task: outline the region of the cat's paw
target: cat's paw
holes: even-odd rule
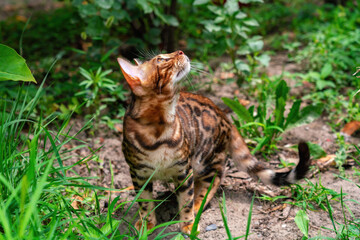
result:
[[[146,224],[146,229],[148,230],[154,228],[156,225],[156,221],[155,223],[153,222],[145,221],[147,225]],[[139,231],[142,227],[143,226],[143,222],[142,220],[138,220],[135,224],[135,228]]]
[[[181,232],[186,233],[184,234],[189,234],[189,236],[191,232],[193,227],[193,223],[183,226],[181,226]],[[197,229],[197,231],[200,231],[200,228],[198,224]]]

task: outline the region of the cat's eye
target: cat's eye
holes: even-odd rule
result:
[[[160,63],[167,62],[171,59],[169,58],[157,58],[157,63]]]

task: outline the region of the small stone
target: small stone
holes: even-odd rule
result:
[[[217,229],[217,225],[215,224],[211,224],[207,226],[205,230],[208,231],[216,230]]]
[[[286,226],[288,225],[284,224],[280,227],[285,228],[286,228]]]

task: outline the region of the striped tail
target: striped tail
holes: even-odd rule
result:
[[[273,170],[266,167],[263,162],[258,161],[250,152],[241,136],[234,125],[231,134],[231,140],[229,149],[235,164],[240,171],[245,171],[252,175],[257,176],[260,180],[266,184],[273,184],[278,186],[287,185],[294,183],[298,180],[304,178],[309,168],[310,162],[310,152],[308,146],[305,142],[300,142],[298,146],[299,154],[299,162],[297,166],[293,169],[287,172],[276,172]]]

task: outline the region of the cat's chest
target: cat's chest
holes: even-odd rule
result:
[[[170,179],[178,175],[181,170],[185,167],[183,163],[188,161],[188,159],[184,157],[184,152],[180,149],[170,149],[167,147],[162,147],[154,151],[149,153],[148,156],[142,158],[142,162],[147,165],[155,169],[154,179],[165,180]],[[144,173],[144,176],[149,175],[148,177],[153,173],[149,174]]]

